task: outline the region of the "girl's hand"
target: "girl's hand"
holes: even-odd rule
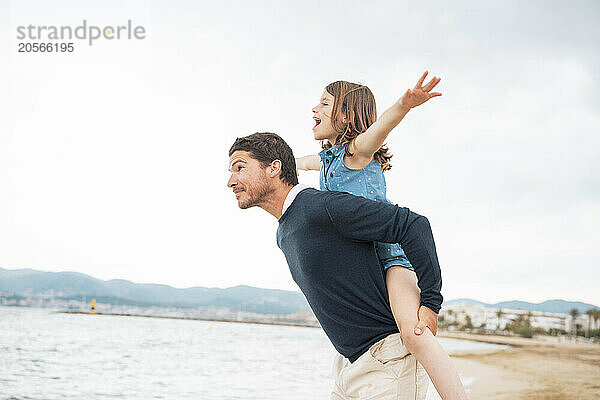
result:
[[[301,157],[295,159],[297,172],[297,174],[299,170],[320,170],[321,159],[319,155],[311,155],[307,156]]]
[[[438,325],[438,314],[437,314],[426,306],[420,306],[418,312],[418,323],[414,330],[415,335],[420,335],[424,332],[425,328],[429,328],[435,337],[437,333]]]
[[[434,97],[441,96],[441,93],[437,92],[430,92],[441,80],[441,78],[435,77],[430,80],[425,86],[422,86],[425,79],[429,71],[425,71],[413,89],[408,89],[399,102],[401,106],[405,107],[407,110],[418,106],[422,104],[430,99]]]

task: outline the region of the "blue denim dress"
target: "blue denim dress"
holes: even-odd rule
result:
[[[342,191],[369,199],[383,202],[391,203],[386,197],[386,184],[381,165],[374,159],[365,167],[361,169],[349,169],[344,162],[345,146],[337,145],[329,149],[323,149],[319,154],[321,159],[320,178],[320,190]],[[414,270],[399,244],[394,244],[375,242],[375,246],[381,263],[385,270],[392,266],[397,265]]]

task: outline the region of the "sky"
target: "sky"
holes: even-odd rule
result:
[[[318,153],[321,145],[312,138],[312,112],[326,84],[341,79],[366,84],[374,92],[379,114],[393,104],[427,70],[443,79],[436,89],[444,94],[413,110],[388,137],[393,167],[386,175],[389,199],[428,217],[433,229],[443,275],[443,293],[446,299],[468,297],[491,303],[515,299],[536,302],[558,298],[600,305],[600,52],[599,4],[595,2],[444,1],[302,2],[260,1],[78,1],[0,0],[0,268],[82,272],[100,279],[125,279],[140,283],[161,283],[183,288],[192,286],[229,287],[241,284],[298,291],[275,240],[277,220],[261,209],[240,210],[227,184],[228,150],[235,139],[261,130],[279,133],[299,156]],[[144,40],[75,40],[73,53],[18,53],[20,43],[37,41],[17,39],[18,26],[81,26],[83,21],[101,27],[131,24],[145,28]],[[300,181],[318,188],[318,172],[300,172]]]

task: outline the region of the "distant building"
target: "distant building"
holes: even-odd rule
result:
[[[461,325],[466,324],[467,316],[471,319],[472,327],[490,330],[504,330],[508,324],[520,315],[532,315],[530,320],[532,328],[540,328],[547,331],[551,329],[570,331],[572,322],[570,314],[522,310],[502,308],[489,308],[482,305],[464,302],[452,304],[442,309],[440,315],[444,317],[444,320],[450,323],[455,322]],[[586,329],[588,322],[588,318],[587,314],[580,314],[575,322]],[[591,325],[593,329],[597,329],[592,321]]]

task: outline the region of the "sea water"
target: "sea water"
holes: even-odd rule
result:
[[[332,382],[330,373],[334,349],[321,329],[298,327],[186,320],[56,313],[51,310],[19,307],[0,307],[0,399],[32,399],[36,400],[73,399],[101,400],[110,399],[219,399],[328,399]],[[492,348],[496,345],[440,338],[440,342],[448,352]],[[430,384],[428,399],[439,398]],[[466,384],[470,377],[462,377]]]

